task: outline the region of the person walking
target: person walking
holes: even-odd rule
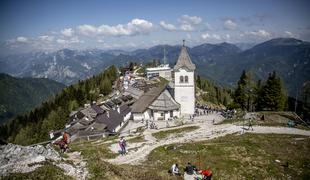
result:
[[[127,147],[125,139],[122,137],[121,136],[119,143],[119,145],[121,149],[120,151],[122,156],[123,155],[126,154],[126,145]]]
[[[252,123],[252,119],[249,119],[249,125],[248,129],[250,130],[251,127],[252,131],[253,131]]]

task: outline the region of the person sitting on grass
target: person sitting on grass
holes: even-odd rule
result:
[[[207,169],[208,170],[200,170],[199,173],[203,176],[202,179],[205,180],[211,180],[212,176],[212,171]]]
[[[171,171],[172,175],[176,175],[180,176],[179,167],[178,169],[178,164],[173,164],[171,168]]]
[[[193,167],[189,161],[188,163],[185,169],[184,168],[185,173],[187,173],[189,175],[193,175],[194,173],[194,165]]]

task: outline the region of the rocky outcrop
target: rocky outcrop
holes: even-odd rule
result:
[[[45,147],[41,145],[31,146],[23,146],[12,144],[8,144],[6,145],[1,145],[0,148],[0,176],[5,176],[11,173],[16,173],[18,172],[23,173],[30,172],[43,165],[42,164],[42,163],[48,160],[53,161],[58,161],[62,160],[58,152],[53,149],[49,144]]]
[[[82,180],[87,179],[88,175],[87,164],[81,157],[80,153],[76,152],[68,153],[68,158],[62,158],[58,152],[49,144],[45,146],[40,145],[32,146],[23,146],[12,144],[8,144],[6,145],[0,145],[0,178],[8,175],[12,173],[25,173],[33,171],[39,167],[43,166],[45,161],[47,161],[58,167],[62,169],[66,175],[73,177],[75,179]]]

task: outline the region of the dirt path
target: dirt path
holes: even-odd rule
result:
[[[80,180],[84,180],[88,178],[88,173],[89,175],[87,168],[87,164],[85,160],[84,161],[80,153],[81,152],[71,152],[69,153],[65,153],[69,156],[66,158],[64,158],[64,160],[72,163],[66,163],[62,162],[60,163],[56,163],[54,164],[64,170],[65,174],[74,178],[75,179]]]
[[[166,138],[161,140],[156,140],[156,138],[152,136],[152,133],[159,131],[154,130],[147,130],[143,133],[145,137],[145,142],[133,143],[128,143],[128,153],[123,156],[119,156],[114,159],[108,159],[109,162],[116,164],[132,164],[134,165],[142,163],[150,153],[153,150],[158,147],[165,145],[177,143],[192,142],[201,141],[215,138],[227,135],[228,134],[238,133],[241,134],[246,132],[251,133],[265,133],[288,134],[294,134],[299,135],[310,136],[310,131],[302,130],[293,128],[279,127],[271,127],[253,126],[254,130],[243,130],[242,126],[238,126],[230,124],[213,125],[211,121],[204,121],[206,122],[197,121],[199,122],[188,125],[172,128],[170,129],[175,129],[182,128],[186,126],[191,126],[196,125],[200,126],[200,128],[190,132],[186,132],[181,135],[183,136],[173,134]],[[110,149],[114,152],[118,152],[119,148],[117,143],[110,145]]]

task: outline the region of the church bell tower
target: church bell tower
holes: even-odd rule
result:
[[[181,106],[181,107],[180,111],[182,115],[190,115],[194,114],[195,110],[195,84],[194,73],[196,68],[195,64],[193,64],[187,51],[185,44],[185,40],[183,40],[183,45],[181,49],[181,51],[176,64],[174,67],[174,73],[175,77],[174,81],[175,87],[174,91],[175,99]]]

